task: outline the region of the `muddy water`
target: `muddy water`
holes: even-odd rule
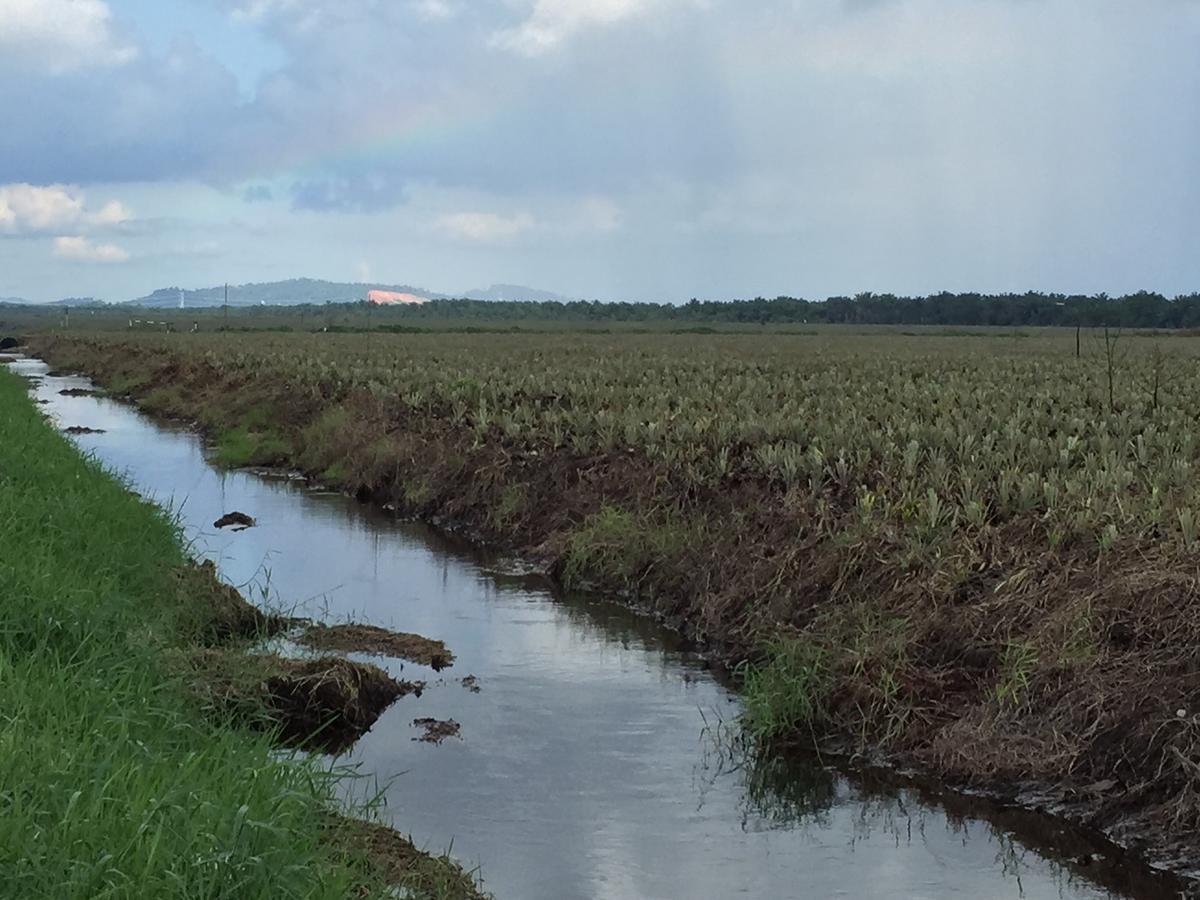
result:
[[[345,759],[384,790],[389,818],[422,845],[479,866],[487,887],[501,900],[670,900],[677,898],[1075,898],[1171,896],[1168,888],[1117,863],[1054,860],[1034,848],[1056,827],[954,800],[942,805],[917,789],[845,776],[813,759],[748,767],[728,736],[737,700],[674,635],[614,604],[556,595],[545,584],[427,529],[293,480],[238,472],[222,474],[208,465],[196,435],[156,425],[123,404],[91,397],[63,397],[60,389],[90,386],[83,378],[44,377],[34,392],[57,424],[105,430],[72,438],[147,496],[177,511],[197,554],[214,560],[227,580],[304,614],[332,621],[356,620],[444,639],[458,659],[441,673],[384,659],[381,665],[432,685],[423,697],[401,699]],[[411,720],[427,716],[460,722],[461,736],[437,745],[420,742]],[[213,520],[234,509],[257,517],[258,526],[237,534],[213,529]],[[28,359],[14,365],[25,374],[44,375],[46,366]],[[478,680],[478,693],[459,683],[470,674]]]

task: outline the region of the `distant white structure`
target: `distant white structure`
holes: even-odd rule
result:
[[[185,309],[185,298],[184,291],[181,289],[179,292],[179,309]]]
[[[407,293],[378,290],[369,290],[367,296],[367,302],[377,305],[396,305],[409,304],[418,305],[426,303],[427,299],[411,293]]]

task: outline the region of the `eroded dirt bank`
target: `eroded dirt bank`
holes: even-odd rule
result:
[[[130,344],[120,350],[86,340],[41,338],[34,344],[53,364],[78,369],[154,413],[195,421],[220,442],[237,437],[237,463],[292,465],[359,495],[540,559],[563,581],[616,591],[703,641],[728,662],[770,659],[780,680],[772,686],[805,707],[806,733],[850,751],[881,752],[950,781],[989,789],[1015,800],[1038,788],[1047,807],[1179,868],[1194,864],[1200,844],[1200,795],[1196,790],[1200,743],[1196,659],[1200,659],[1200,599],[1196,561],[1183,553],[1150,545],[1123,545],[1103,555],[1084,547],[1047,548],[1033,523],[1016,519],[974,535],[935,560],[915,560],[898,553],[896,535],[882,532],[840,541],[823,537],[822,518],[851,514],[850,498],[829,497],[820,509],[770,483],[736,478],[706,490],[634,452],[579,457],[566,451],[515,449],[497,432],[482,442],[433,413],[380,404],[377,398],[332,384],[318,393],[299,393],[288,383],[230,376],[198,357]]]
[[[394,702],[409,694],[421,695],[424,683],[395,679],[376,666],[336,656],[290,658],[258,650],[261,640],[301,626],[300,636],[325,632],[326,628],[266,613],[246,601],[236,589],[220,581],[212,561],[178,567],[176,577],[183,613],[180,623],[190,642],[167,654],[168,663],[203,709],[220,721],[228,717],[242,726],[270,731],[283,746],[332,753],[342,752],[354,744]],[[432,900],[487,900],[471,876],[447,855],[434,855],[418,849],[407,837],[384,825],[330,813],[324,839],[364,860],[372,876]],[[380,629],[367,629],[377,643],[410,647],[421,640],[450,656],[442,644],[416,635],[400,635]],[[348,635],[339,647],[326,646],[322,649],[363,650]],[[351,636],[366,626],[337,626]]]

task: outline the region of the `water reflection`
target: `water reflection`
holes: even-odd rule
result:
[[[85,380],[47,377],[34,390],[56,422],[106,430],[71,438],[156,502],[173,507],[196,554],[215,560],[223,577],[302,615],[400,628],[444,640],[457,656],[454,669],[440,673],[392,660],[376,660],[398,674],[430,682],[427,693],[397,703],[343,761],[380,786],[391,818],[422,845],[445,849],[482,868],[488,887],[502,900],[670,900],[683,897],[1073,898],[1166,896],[1161,883],[1120,882],[1053,859],[1073,854],[1005,813],[859,771],[847,778],[828,760],[752,752],[729,724],[737,717],[736,699],[677,635],[619,605],[587,597],[555,595],[544,580],[443,534],[284,477],[214,471],[195,435],[155,425],[120,403],[89,397],[62,397],[57,391]],[[424,716],[460,721],[464,738],[435,746],[414,741],[413,719]],[[256,517],[259,526],[240,533],[216,531],[212,521],[235,508]],[[465,690],[459,678],[476,675],[481,692]],[[22,362],[24,372],[45,372],[36,362]]]
[[[700,773],[700,794],[725,778],[736,779],[742,798],[742,827],[750,830],[764,827],[793,830],[820,843],[820,832],[846,827],[847,850],[869,852],[887,843],[896,848],[919,847],[936,859],[956,845],[965,850],[983,845],[992,849],[991,865],[1015,887],[1017,897],[1043,896],[1047,879],[1060,897],[1096,896],[1176,897],[1185,895],[1185,885],[1150,872],[1100,840],[1067,827],[1052,818],[961,794],[948,793],[931,783],[794,748],[761,748],[730,723],[719,720],[706,724]],[[837,809],[853,808],[855,815],[839,825]],[[1047,860],[1059,861],[1047,868]]]

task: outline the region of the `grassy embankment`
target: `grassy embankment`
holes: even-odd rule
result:
[[[332,816],[335,773],[316,760],[280,758],[269,733],[240,729],[226,715],[202,709],[175,662],[193,656],[201,643],[214,653],[214,639],[229,623],[215,618],[231,597],[211,585],[211,575],[187,562],[176,528],[163,512],[137,498],[95,464],[84,459],[37,415],[22,380],[0,369],[0,683],[4,687],[0,747],[0,896],[17,898],[339,898],[385,895],[385,880],[407,882],[421,898],[474,897],[469,880],[444,860],[425,858],[396,833]]]
[[[744,666],[747,726],[756,733],[891,755],[949,779],[1003,790],[1029,782],[1049,789],[1065,813],[1160,856],[1200,851],[1200,723],[1196,659],[1200,659],[1200,503],[1197,342],[1126,338],[1117,346],[1087,335],[1077,359],[1073,331],[1020,336],[617,337],[581,336],[135,336],[43,337],[36,344],[57,366],[80,368],[154,412],[195,420],[211,434],[225,463],[291,464],[342,487],[543,558],[564,581],[622,591]]]

